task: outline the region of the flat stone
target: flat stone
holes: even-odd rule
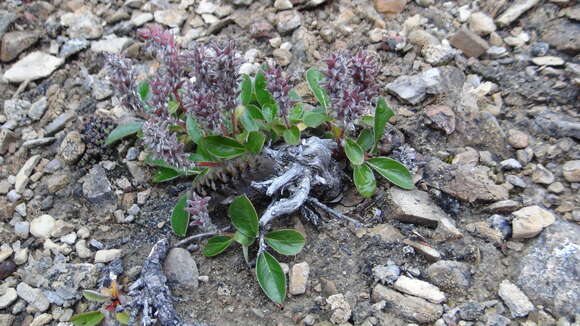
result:
[[[554,182],[555,181],[555,177],[552,172],[540,164],[537,164],[533,170],[532,175],[532,180],[536,183],[548,185]]]
[[[61,144],[59,148],[59,154],[66,163],[70,165],[78,161],[83,154],[85,150],[85,145],[82,139],[82,137],[78,131],[71,131],[66,135]]]
[[[444,94],[454,89],[459,82],[463,84],[464,75],[459,69],[452,67],[439,67],[429,69],[419,74],[411,76],[400,76],[392,82],[387,85],[387,90],[400,99],[408,104],[415,105],[422,101],[429,95]]]
[[[67,122],[76,117],[76,113],[74,111],[70,111],[61,114],[55,119],[45,127],[45,136],[51,136],[55,134],[64,128]]]
[[[425,271],[428,281],[439,287],[439,288],[457,293],[461,293],[470,287],[472,280],[470,267],[465,263],[445,260],[441,260],[430,265]]]
[[[42,326],[47,324],[53,320],[53,316],[52,315],[47,313],[43,313],[35,317],[32,322],[29,326]]]
[[[562,169],[563,175],[566,181],[571,182],[580,182],[580,160],[571,160],[573,161],[568,161],[563,165]]]
[[[405,8],[407,4],[407,0],[374,0],[374,4],[377,11],[380,13],[394,14],[398,14],[402,12]]]
[[[442,130],[448,135],[455,131],[456,124],[455,115],[453,111],[449,106],[445,105],[430,105],[425,108],[425,115],[433,122],[433,126],[437,129]]]
[[[542,27],[542,39],[558,50],[567,52],[571,54],[577,54],[580,49],[580,24],[569,20],[565,18],[556,19]]]
[[[283,11],[277,14],[277,22],[276,27],[279,33],[283,34],[287,34],[293,31],[302,25],[302,18],[301,14],[297,11],[293,10]]]
[[[18,57],[18,55],[33,45],[40,37],[39,33],[35,32],[27,31],[16,31],[12,32],[6,33],[2,39],[2,46],[0,52],[0,60],[4,62],[8,62]]]
[[[459,49],[468,57],[472,57],[476,58],[480,56],[486,52],[490,45],[486,41],[476,34],[468,30],[464,29],[461,29],[453,35],[449,41],[452,46]]]
[[[60,58],[38,51],[29,54],[17,62],[4,73],[4,78],[10,82],[19,83],[28,80],[35,80],[49,76],[50,74],[64,63],[64,59]]]
[[[119,53],[126,48],[132,43],[132,39],[127,37],[118,37],[114,36],[112,37],[104,38],[100,40],[91,42],[91,50],[98,53]]]
[[[52,193],[56,192],[64,188],[70,183],[70,179],[68,174],[64,173],[62,174],[58,174],[50,176],[46,179],[45,183],[49,192]]]
[[[174,8],[170,9],[154,11],[154,17],[155,21],[161,24],[165,25],[169,27],[178,27],[182,25],[186,18],[187,13],[185,11]]]
[[[50,215],[45,214],[32,220],[30,224],[30,233],[36,237],[45,239],[50,237],[55,228],[56,220]]]
[[[401,241],[405,238],[400,232],[400,231],[393,226],[389,224],[379,224],[369,230],[367,234],[370,236],[378,236],[382,241],[389,242]]]
[[[307,284],[310,270],[309,266],[307,262],[304,262],[293,265],[289,277],[289,293],[293,295],[297,295],[304,294],[306,291]]]
[[[538,206],[528,206],[512,213],[515,217],[512,223],[513,229],[512,239],[523,239],[535,237],[537,235],[545,228],[555,222],[555,216],[549,211]]]
[[[515,129],[510,129],[508,132],[508,137],[507,141],[513,148],[517,149],[521,149],[526,148],[529,144],[529,138],[528,134],[519,130]]]
[[[44,96],[40,98],[35,102],[31,104],[30,108],[27,113],[30,118],[36,121],[41,119],[45,112],[48,106],[48,102],[46,97]]]
[[[48,310],[50,303],[46,297],[40,289],[34,288],[23,282],[20,282],[16,288],[18,296],[28,302],[30,306],[37,310],[41,312]]]
[[[68,39],[61,47],[59,53],[59,57],[65,58],[65,59],[81,51],[87,49],[90,43],[88,40],[82,39]]]
[[[122,250],[120,249],[109,249],[105,250],[98,250],[95,255],[94,262],[97,263],[107,263],[112,261],[122,256]]]
[[[493,213],[510,213],[516,210],[522,206],[519,202],[512,200],[503,200],[494,203],[486,207],[486,211]]]
[[[383,284],[392,284],[400,277],[401,271],[399,267],[391,261],[387,261],[387,265],[379,265],[372,268],[374,278],[379,281]]]
[[[498,17],[496,19],[496,23],[500,26],[505,26],[510,24],[518,18],[525,12],[533,7],[541,1],[539,0],[517,0],[506,10]]]
[[[22,147],[25,148],[29,149],[39,147],[50,144],[51,143],[55,141],[57,139],[54,137],[41,137],[43,138],[31,139],[33,140],[28,140],[22,143]]]
[[[434,303],[441,303],[447,300],[445,294],[439,290],[439,288],[427,282],[416,279],[412,279],[406,276],[402,275],[396,281],[393,286],[398,291],[418,297],[422,298]]]
[[[130,21],[134,26],[139,27],[153,20],[154,18],[153,14],[146,12],[134,12]]]
[[[199,284],[199,272],[195,261],[192,257],[190,252],[182,248],[171,248],[164,263],[164,269],[169,281],[173,281],[179,284],[193,288],[197,288]]]
[[[416,250],[422,255],[426,257],[429,261],[437,261],[441,259],[442,257],[441,253],[437,250],[427,245],[407,239],[406,239],[402,242],[412,247]]]
[[[487,35],[497,30],[497,28],[493,20],[490,16],[483,12],[475,12],[470,15],[469,22],[469,26],[470,30],[479,35]]]
[[[103,31],[102,20],[98,17],[91,13],[90,9],[83,9],[70,13],[66,13],[62,15],[60,21],[62,25],[68,27],[68,34],[71,39],[96,39],[102,37]]]
[[[580,120],[568,115],[554,113],[552,112],[540,113],[534,117],[533,125],[531,127],[540,134],[547,135],[558,138],[571,137],[580,140]]]
[[[536,57],[531,59],[532,62],[537,65],[542,66],[561,66],[565,64],[565,62],[562,58],[554,56],[544,56],[542,57]]]
[[[14,226],[14,231],[17,236],[23,239],[24,239],[28,238],[30,230],[30,223],[25,221],[23,222],[16,222]]]
[[[11,305],[18,298],[17,291],[13,288],[9,288],[5,291],[4,295],[0,296],[0,309],[4,309]]]
[[[40,155],[35,155],[30,157],[20,169],[16,176],[15,187],[15,191],[19,193],[23,193],[28,183],[29,177],[41,158]]]
[[[525,294],[515,285],[508,280],[504,280],[500,283],[498,294],[511,311],[511,315],[515,318],[519,318],[527,316],[530,312],[535,310],[534,306]]]
[[[390,289],[378,283],[373,289],[372,294],[372,298],[374,302],[386,301],[385,310],[407,320],[423,324],[432,323],[439,319],[443,313],[443,309],[442,305],[429,302],[426,300],[421,298],[405,295]]]

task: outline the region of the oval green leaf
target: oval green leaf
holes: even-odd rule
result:
[[[388,180],[392,183],[404,189],[410,190],[415,189],[411,173],[408,170],[404,165],[397,161],[386,157],[378,157],[367,160],[368,165],[371,167]]]
[[[106,145],[109,145],[119,140],[134,134],[141,130],[143,122],[133,122],[118,126],[108,135],[108,136],[105,142]]]
[[[379,97],[376,107],[375,111],[374,124],[374,138],[375,136],[374,143],[377,144],[382,139],[384,132],[386,124],[391,117],[395,115],[389,107],[383,97]]]
[[[130,315],[126,312],[120,312],[115,314],[115,317],[119,323],[126,325],[128,324],[130,319]]]
[[[373,130],[369,129],[363,129],[360,133],[358,139],[357,137],[357,142],[365,152],[369,151],[374,145],[374,137]]]
[[[153,175],[152,181],[157,183],[166,182],[177,178],[181,176],[185,175],[185,173],[181,171],[175,169],[169,168],[162,168],[158,169],[154,176]]]
[[[187,195],[182,195],[179,199],[174,208],[172,212],[171,221],[171,225],[173,230],[176,234],[181,236],[185,236],[186,234],[189,222],[189,213],[185,209],[187,202]]]
[[[142,81],[138,86],[138,92],[140,99],[143,103],[147,103],[150,97],[150,86],[148,82],[146,81]]]
[[[255,90],[256,98],[261,107],[264,108],[264,106],[276,106],[276,102],[274,98],[271,93],[267,89],[267,81],[264,73],[261,69],[256,75],[254,84]]]
[[[260,132],[256,131],[251,131],[248,136],[248,139],[245,145],[247,150],[253,153],[260,153],[262,149],[266,139],[266,136]]]
[[[93,326],[97,325],[105,318],[104,314],[98,311],[90,311],[92,312],[88,312],[72,316],[70,319],[70,321],[73,325],[78,326]]]
[[[327,121],[327,116],[324,110],[318,109],[308,111],[304,112],[303,117],[303,121],[308,127],[315,128],[317,127],[326,121]]]
[[[235,228],[241,232],[248,237],[256,238],[258,234],[258,217],[255,209],[253,205],[246,195],[243,195],[236,198],[230,205],[228,209],[228,214],[230,217]]]
[[[357,165],[361,165],[364,161],[364,152],[360,145],[354,141],[350,139],[346,138],[343,144],[343,146],[347,157],[352,164],[356,166]]]
[[[221,136],[208,136],[203,138],[202,139],[203,147],[211,154],[217,157],[222,158],[230,159],[244,154],[246,150],[244,146],[235,140],[227,137]]]
[[[240,107],[242,111],[240,115],[239,119],[242,125],[247,132],[258,131],[260,127],[260,126],[257,121],[253,118],[251,113],[247,110],[247,108],[243,106],[240,106]]]
[[[286,294],[286,277],[279,263],[272,255],[265,251],[258,255],[256,263],[256,275],[260,286],[266,295],[273,301],[279,304],[283,304]]]
[[[305,245],[305,241],[304,237],[301,233],[294,230],[287,229],[283,230],[279,230],[270,232],[266,234],[264,238],[266,243],[274,250],[279,253],[285,255],[295,255],[299,253]]]
[[[307,70],[306,74],[306,78],[310,89],[313,94],[316,98],[321,106],[326,110],[330,107],[330,101],[325,89],[321,85],[320,87],[320,82],[325,78],[323,74],[313,67],[312,67]]]
[[[233,239],[229,237],[223,236],[215,236],[209,239],[206,245],[203,250],[203,255],[207,257],[212,257],[217,255],[221,253],[230,246],[233,241]]]
[[[357,190],[363,197],[370,198],[374,193],[376,189],[376,180],[373,172],[368,165],[364,164],[363,165],[355,166],[353,172],[353,179]]]
[[[238,230],[234,235],[233,240],[241,244],[242,246],[247,247],[251,246],[253,243],[255,239],[256,238],[252,238],[248,237],[244,234]]]
[[[242,74],[241,90],[240,95],[241,102],[243,105],[247,105],[251,103],[253,95],[252,92],[252,81],[250,77],[246,74]]]
[[[283,132],[283,137],[286,143],[291,145],[295,145],[299,144],[300,140],[300,131],[297,126],[292,126],[291,128],[287,129]]]
[[[186,120],[186,125],[187,133],[189,137],[193,142],[197,144],[199,142],[203,135],[202,131],[198,123],[194,117],[192,115],[188,114]]]
[[[297,103],[293,105],[288,114],[288,119],[292,122],[299,122],[301,121],[304,114],[304,109],[303,111],[302,103]]]
[[[83,295],[87,300],[92,301],[99,302],[103,302],[109,299],[109,296],[104,295],[97,291],[91,290],[84,290],[83,293]]]

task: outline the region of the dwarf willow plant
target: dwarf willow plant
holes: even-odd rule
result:
[[[233,43],[194,44],[191,49],[181,49],[170,32],[157,27],[140,30],[139,35],[146,40],[146,49],[160,62],[156,74],[139,82],[136,66],[131,60],[114,54],[107,58],[111,82],[114,86],[121,104],[145,120],[121,125],[111,132],[106,142],[110,144],[136,133],[142,140],[149,155],[145,162],[158,168],[152,181],[162,182],[188,176],[201,176],[224,162],[244,155],[261,153],[265,145],[284,142],[290,145],[298,145],[303,137],[312,131],[336,140],[340,151],[335,155],[337,159],[346,157],[350,163],[356,188],[363,197],[371,197],[376,191],[375,171],[400,188],[413,189],[412,176],[405,166],[390,158],[378,156],[378,145],[382,138],[388,120],[394,115],[383,98],[378,96],[379,91],[376,81],[379,74],[378,60],[367,52],[360,51],[353,55],[346,52],[338,52],[326,58],[324,69],[310,68],[304,76],[316,101],[317,106],[307,105],[294,89],[292,81],[277,66],[265,64],[253,76],[238,73],[242,60]],[[257,214],[247,198],[242,197],[233,202],[228,212],[237,231],[232,235],[221,235],[210,239],[203,253],[209,256],[217,255],[234,242],[240,243],[247,261],[248,249],[258,236]],[[270,299],[281,304],[285,294],[285,278],[275,258],[262,248],[266,246],[261,244],[256,261],[258,281]],[[173,211],[171,219],[172,230],[178,235],[185,236],[190,225],[190,215],[198,219],[192,223],[201,227],[211,225],[206,208],[208,199],[194,195],[194,200],[181,196]],[[282,230],[266,234],[263,241],[280,254],[296,254],[305,242],[296,231]]]

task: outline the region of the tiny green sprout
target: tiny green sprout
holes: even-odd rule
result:
[[[83,295],[88,301],[98,302],[103,304],[102,309],[95,311],[91,311],[75,315],[71,317],[70,322],[76,326],[92,326],[99,325],[104,320],[112,316],[121,324],[126,325],[129,323],[130,317],[128,313],[122,310],[122,302],[123,298],[121,293],[115,280],[112,280],[110,288],[105,288],[100,291],[87,290],[83,291]]]

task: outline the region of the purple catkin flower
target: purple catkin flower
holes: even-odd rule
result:
[[[279,113],[283,118],[287,125],[288,123],[287,116],[290,108],[293,104],[289,97],[289,93],[292,88],[292,85],[289,77],[283,75],[282,71],[278,66],[274,65],[269,65],[267,70],[264,72],[267,82],[267,86],[268,90],[272,95],[278,104],[279,106]]]
[[[373,100],[378,94],[378,87],[376,81],[380,70],[378,60],[365,51],[359,51],[354,56],[342,51],[331,55],[324,60],[326,64],[326,69],[322,71],[326,78],[322,85],[327,91],[331,99],[332,107],[335,113],[335,117],[340,123],[344,123],[347,127],[351,127],[355,121],[363,115],[370,112],[373,104]]]
[[[194,163],[188,159],[187,155],[184,150],[184,144],[178,141],[176,134],[169,130],[170,126],[175,125],[175,121],[173,121],[168,117],[164,117],[150,116],[149,120],[144,123],[142,128],[143,136],[143,142],[147,149],[150,150],[156,159],[161,159],[173,166],[179,168],[190,168],[194,166]]]
[[[133,65],[133,62],[129,59],[116,54],[112,54],[105,57],[106,63],[109,73],[109,80],[113,86],[119,99],[121,104],[128,109],[135,112],[142,111],[143,107],[137,91],[137,83],[136,72]]]
[[[211,221],[208,210],[208,204],[211,198],[212,197],[200,197],[197,193],[193,192],[191,200],[187,200],[187,206],[185,210],[192,215],[193,220],[192,220],[191,224],[197,225],[203,232],[208,232],[215,231],[217,228]]]

